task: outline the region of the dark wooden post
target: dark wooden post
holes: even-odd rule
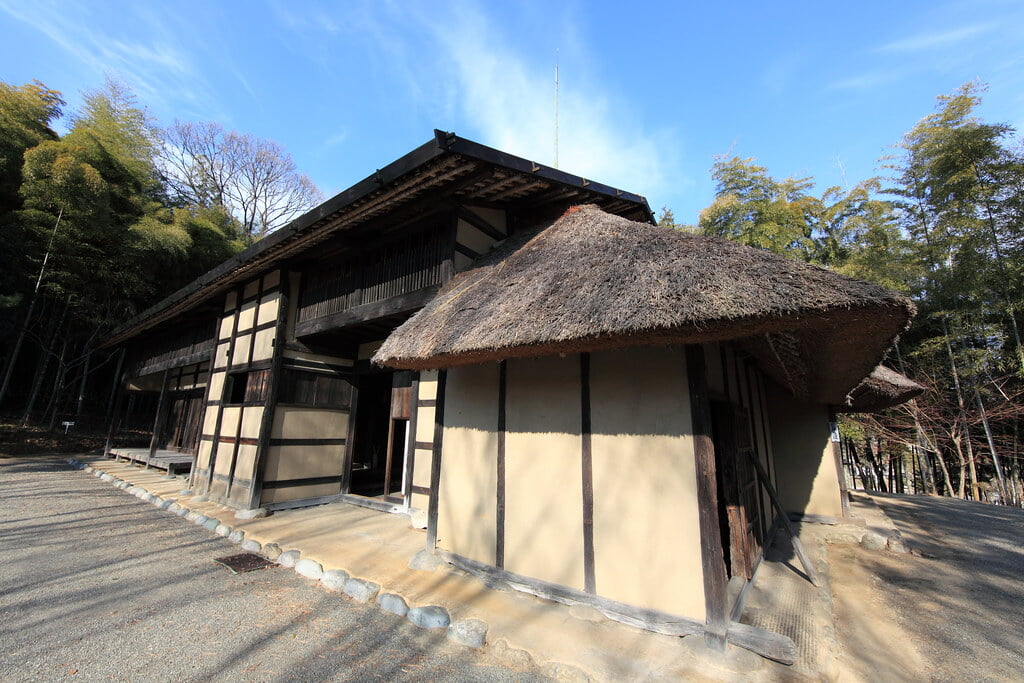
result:
[[[506,405],[507,383],[507,361],[502,360],[499,365],[498,410],[498,423],[496,469],[496,533],[495,566],[500,569],[504,569],[505,519],[506,485]]]
[[[416,438],[419,402],[419,374],[414,372],[410,390],[410,413],[407,425],[407,446],[404,458],[403,472],[406,474],[402,493],[404,503],[407,509],[411,504],[416,448]]]
[[[125,392],[124,387],[124,379],[121,372],[122,364],[124,357],[124,349],[122,349],[115,375],[114,388],[110,398],[113,403],[113,411],[108,407],[108,413],[110,421],[106,440],[103,453],[104,457],[110,457],[111,452],[115,435],[121,424],[121,410]]]
[[[841,498],[841,513],[844,518],[850,516],[849,507],[849,495],[840,449],[837,414],[834,410],[830,409],[829,414],[830,442],[837,475]]]
[[[718,506],[715,454],[712,430],[711,406],[708,391],[703,347],[696,345],[686,345],[686,369],[689,389],[696,473],[697,493],[706,618],[705,623],[705,641],[709,648],[720,651],[725,651],[729,620],[727,614],[727,577],[722,544]]]
[[[583,519],[584,586],[587,593],[596,593],[596,584],[593,519],[594,500],[592,456],[592,434],[590,380],[590,354],[585,352],[580,354],[581,404],[581,458]]]
[[[430,496],[428,506],[428,518],[426,540],[426,548],[431,553],[436,553],[437,531],[437,525],[439,509],[439,496],[442,450],[446,380],[446,370],[438,370],[436,405],[435,403],[435,423],[430,481]]]
[[[164,371],[156,412],[149,450],[149,457],[146,462],[146,469],[150,468],[150,463],[154,459],[158,446],[158,441],[163,428],[164,414],[166,411],[166,398],[170,375],[170,368]]]

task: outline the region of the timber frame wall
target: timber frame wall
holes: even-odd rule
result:
[[[753,361],[736,354],[729,344],[638,348],[535,358],[518,358],[495,363],[454,367],[441,372],[426,547],[462,569],[504,581],[518,589],[558,601],[589,604],[614,619],[671,635],[701,634],[717,649],[731,642],[776,659],[790,659],[793,645],[787,638],[738,624],[732,610],[719,522],[715,443],[711,422],[711,400],[726,400],[746,407],[754,451],[772,467],[763,379]]]

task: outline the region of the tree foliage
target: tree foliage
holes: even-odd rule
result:
[[[204,207],[222,207],[239,221],[245,243],[252,243],[323,201],[322,195],[309,178],[298,172],[291,156],[279,144],[249,135],[226,130],[218,124],[209,122],[177,122],[165,130],[160,157],[164,178],[177,201]]]
[[[1022,455],[1018,437],[1024,412],[1024,359],[1018,315],[1024,296],[1024,157],[1010,125],[982,121],[976,114],[985,87],[969,82],[950,95],[939,96],[935,110],[910,129],[884,163],[885,179],[869,179],[848,190],[834,186],[817,195],[812,178],[776,178],[751,158],[719,158],[711,169],[716,185],[716,198],[700,215],[700,231],[834,269],[840,273],[875,282],[913,296],[920,313],[887,362],[911,375],[929,388],[924,397],[880,416],[863,416],[844,422],[844,449],[876,486],[888,465],[909,454],[921,455],[935,470],[942,492],[981,499],[985,490],[997,491],[1004,501],[1024,498],[1020,479]]]
[[[95,344],[116,326],[239,251],[247,242],[319,199],[319,193],[307,178],[297,173],[290,157],[276,144],[237,133],[225,133],[210,124],[194,124],[193,130],[215,131],[231,151],[217,156],[217,164],[233,164],[230,175],[220,180],[207,174],[201,182],[220,182],[212,193],[196,187],[188,191],[167,172],[166,151],[173,142],[125,85],[111,79],[98,89],[84,93],[81,107],[67,117],[68,132],[62,137],[52,127],[64,115],[62,95],[38,82],[17,86],[0,82],[0,240],[0,355],[3,378],[0,406],[19,406],[27,417],[41,408],[54,418],[67,385],[103,366],[90,361]]]

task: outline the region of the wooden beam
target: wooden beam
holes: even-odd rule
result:
[[[794,550],[800,561],[810,582],[815,585],[819,585],[816,573],[791,522],[787,513],[783,508],[763,466],[754,453],[747,451],[755,467],[762,484],[768,493],[777,513],[792,540]]]
[[[581,401],[581,448],[583,547],[584,559],[584,584],[586,593],[596,593],[594,538],[593,518],[594,514],[594,502],[592,448],[591,398],[590,389],[590,354],[586,352],[580,354]]]
[[[431,554],[436,551],[439,504],[440,478],[441,470],[446,380],[447,371],[443,369],[438,371],[437,386],[437,394],[435,412],[435,422],[430,481],[430,492],[428,511],[426,548]]]
[[[503,241],[507,236],[483,218],[471,210],[462,206],[458,206],[456,210],[458,217],[487,236],[496,241]]]
[[[712,429],[711,407],[707,388],[704,351],[701,345],[686,345],[686,367],[690,398],[696,474],[701,553],[706,612],[705,641],[712,650],[724,651],[729,623],[727,615],[727,578],[719,519],[715,456]]]

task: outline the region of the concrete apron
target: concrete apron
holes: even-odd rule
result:
[[[295,550],[329,570],[344,570],[352,577],[379,584],[380,592],[401,595],[410,607],[436,605],[447,609],[453,622],[476,618],[488,624],[486,642],[493,654],[514,663],[527,653],[556,679],[607,680],[696,677],[702,680],[769,680],[810,674],[803,661],[794,668],[778,664],[731,645],[725,655],[706,650],[701,636],[674,637],[652,633],[612,621],[591,608],[568,606],[489,583],[445,563],[430,571],[410,569],[409,562],[425,545],[425,532],[411,527],[408,516],[380,512],[348,504],[338,503],[276,512],[268,517],[251,520],[235,519],[235,511],[210,501],[198,502],[181,494],[186,479],[166,477],[162,472],[97,456],[79,456],[76,461],[139,487],[160,498],[219,521],[234,531],[243,531],[245,540],[277,544],[282,551]],[[750,603],[759,604],[756,594],[765,589],[755,584]]]

